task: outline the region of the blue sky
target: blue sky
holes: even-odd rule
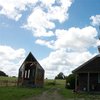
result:
[[[18,71],[18,69],[20,66],[22,62],[30,51],[31,51],[36,58],[40,63],[46,71],[45,76],[46,77],[50,78],[54,78],[59,72],[63,72],[66,75],[70,74],[72,70],[91,58],[97,54],[98,54],[97,47],[100,43],[98,39],[98,28],[100,21],[100,1],[98,0],[29,0],[31,1],[25,0],[20,1],[18,0],[8,0],[5,4],[3,0],[0,0],[0,54],[0,62],[2,62],[0,66],[1,70],[5,71],[7,74],[13,76],[13,75],[17,75]]]

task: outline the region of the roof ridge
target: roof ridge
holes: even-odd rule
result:
[[[72,71],[72,73],[74,73],[78,70],[82,68],[83,66],[87,64],[93,60],[98,57],[100,57],[100,54],[98,54],[96,55],[87,61],[85,62],[81,65]]]

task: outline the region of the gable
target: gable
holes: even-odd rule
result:
[[[33,56],[31,52],[30,52],[26,58],[24,62],[32,61],[33,62],[37,62],[37,61],[34,56]]]
[[[37,66],[35,67],[39,67],[37,68],[44,70],[40,64],[38,62],[31,52],[30,52],[22,64],[20,68],[21,69],[23,67],[24,63],[29,62],[35,63]]]

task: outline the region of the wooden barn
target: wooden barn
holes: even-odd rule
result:
[[[85,63],[74,70],[72,71],[75,75],[75,91],[82,92],[80,91],[94,92],[95,91],[96,92],[100,91],[100,54],[96,56],[91,59]]]
[[[35,58],[32,54],[31,51],[27,57],[26,57],[25,61],[24,61],[19,69],[18,82],[18,86],[22,86],[33,87],[43,87],[44,83],[44,69],[42,67]]]

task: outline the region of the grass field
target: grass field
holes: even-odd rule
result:
[[[15,77],[6,77],[0,76],[0,80],[6,80],[13,81],[17,81],[17,78]]]
[[[6,86],[4,87],[9,86],[17,86],[17,78],[15,77],[0,77],[0,88],[2,86]]]
[[[58,91],[59,95],[63,96],[66,100],[100,100],[100,92],[99,94],[95,94],[81,93],[73,93],[73,91],[71,90],[65,89],[65,80],[45,80],[45,83],[44,88],[30,88],[14,87],[8,87],[10,86],[6,87],[0,87],[0,100],[22,100],[22,99],[24,100],[24,98],[29,98],[27,97],[35,96],[41,94],[45,91],[50,90],[52,88],[58,89]],[[1,76],[1,80],[4,79],[6,79],[7,81],[7,76],[6,78],[2,77]],[[8,78],[10,80],[16,80],[16,78],[12,79],[14,78]],[[50,91],[49,92],[50,94]]]
[[[95,94],[97,93],[93,94],[94,93],[73,93],[73,91],[71,90],[65,89],[61,89],[63,90],[59,91],[62,96],[65,96],[63,97],[67,99],[71,98],[69,99],[74,98],[74,100],[100,100],[100,93]]]
[[[51,83],[55,82],[55,85],[50,86],[52,87],[59,88],[59,91],[58,91],[60,95],[62,95],[65,99],[72,100],[100,100],[100,93],[95,94],[91,93],[74,93],[73,90],[67,89],[65,87],[65,80],[46,80],[45,84],[46,82],[46,84],[51,82]]]
[[[17,87],[0,87],[0,100],[21,100],[22,98],[26,98],[32,96],[37,95],[43,92],[44,91],[46,91],[42,88],[43,89],[37,88],[32,89],[30,88],[23,88],[19,87],[21,88]]]

